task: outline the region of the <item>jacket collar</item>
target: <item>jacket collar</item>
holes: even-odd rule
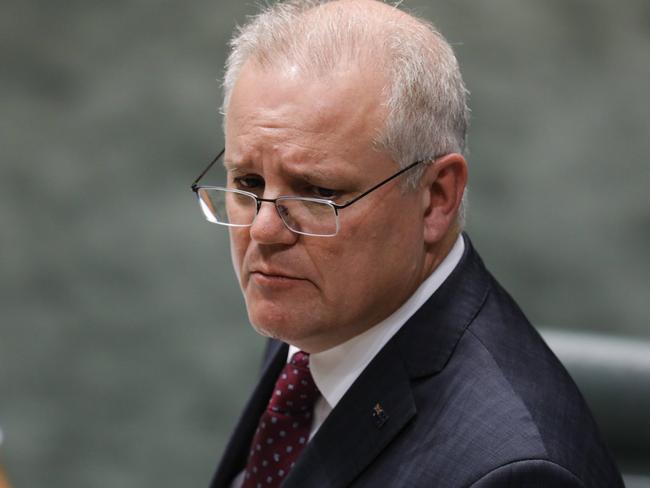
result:
[[[442,370],[450,358],[461,336],[482,307],[487,297],[492,279],[479,256],[474,249],[468,235],[464,233],[465,251],[459,264],[447,279],[432,296],[411,318],[398,334],[395,339],[410,376],[416,378],[433,374]]]

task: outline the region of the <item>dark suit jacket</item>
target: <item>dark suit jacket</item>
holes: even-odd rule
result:
[[[623,487],[620,475],[601,439],[595,422],[573,381],[511,298],[485,268],[466,235],[466,249],[461,262],[435,294],[409,320],[372,361],[334,409],[307,446],[283,487],[477,487]],[[212,488],[226,487],[246,463],[246,455],[260,415],[269,400],[275,380],[286,360],[287,345],[272,341],[267,351],[263,375],[240,419],[213,480]],[[374,411],[379,403],[381,414]]]

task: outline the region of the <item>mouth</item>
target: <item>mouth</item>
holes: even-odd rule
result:
[[[250,278],[252,282],[261,287],[269,288],[270,287],[285,287],[307,281],[306,279],[273,270],[252,270],[250,273]]]
[[[251,276],[259,276],[271,279],[276,279],[297,280],[301,280],[303,279],[298,277],[289,275],[285,273],[269,271],[255,270],[250,271]]]

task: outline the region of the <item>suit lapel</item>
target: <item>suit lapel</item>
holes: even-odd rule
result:
[[[396,335],[393,340],[397,345],[411,378],[420,378],[440,372],[452,356],[458,342],[483,306],[488,296],[492,279],[479,256],[474,249],[468,236],[464,233],[465,251],[459,264],[445,281],[431,297],[408,321]]]
[[[394,347],[386,347],[372,362],[373,366],[366,369],[328,417],[300,457],[298,462],[283,485],[283,488],[300,487],[339,487],[346,486],[370,464],[402,429],[415,414],[416,410],[411,391],[410,378]]]
[[[221,461],[213,478],[211,488],[217,488],[228,487],[233,479],[245,466],[251,441],[261,415],[267,405],[277,378],[286,362],[288,346],[276,341],[270,341],[262,368],[263,372],[260,380],[239,419],[235,429],[226,447]]]

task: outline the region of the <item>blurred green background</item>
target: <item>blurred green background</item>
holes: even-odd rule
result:
[[[188,185],[222,145],[219,82],[230,32],[256,9],[252,2],[195,0],[191,2],[70,0],[66,2],[27,0],[0,3],[0,422],[5,438],[0,457],[15,487],[157,487],[206,486],[238,412],[252,387],[263,342],[250,329],[230,265],[225,232],[204,222]],[[647,0],[447,1],[409,1],[405,6],[434,21],[456,49],[472,98],[470,210],[468,230],[484,259],[535,324],[646,337],[649,332],[650,171],[647,160],[650,149],[650,4]]]

